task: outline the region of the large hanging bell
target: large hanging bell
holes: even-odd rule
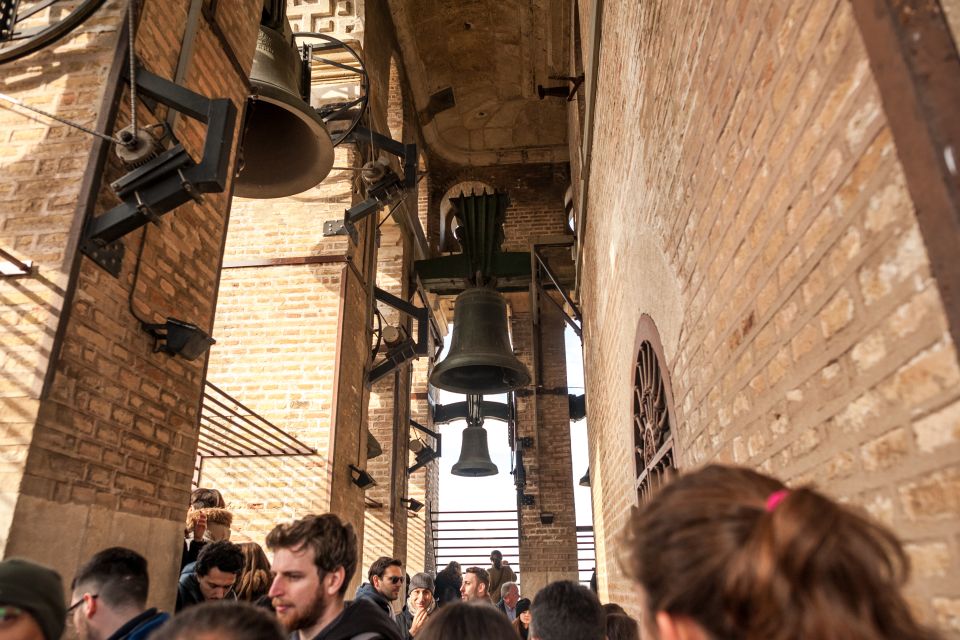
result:
[[[309,96],[309,74],[302,73],[303,62],[293,40],[289,23],[285,20],[282,32],[261,24],[250,79],[255,94],[249,99],[241,149],[242,163],[233,192],[240,197],[263,199],[290,196],[304,191],[320,183],[330,172],[334,159],[333,144],[322,120],[302,96]]]
[[[494,475],[498,474],[498,468],[490,458],[487,439],[487,432],[481,425],[468,424],[463,433],[460,457],[457,463],[453,465],[451,472],[453,475],[469,477],[478,477]]]
[[[465,290],[457,298],[455,304],[453,333],[449,352],[446,358],[435,367],[430,377],[430,383],[438,388],[457,393],[487,395],[502,393],[525,386],[530,383],[530,375],[525,365],[516,358],[511,348],[507,324],[506,304],[502,295],[494,289],[482,287]]]

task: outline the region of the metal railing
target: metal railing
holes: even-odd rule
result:
[[[520,577],[519,554],[519,525],[517,509],[504,510],[436,511],[432,513],[431,527],[437,567],[437,571],[441,570],[451,561],[458,561],[463,568],[474,565],[484,567],[489,565],[490,550],[499,549],[516,574]]]
[[[578,579],[581,584],[588,585],[596,566],[596,556],[594,532],[592,526],[576,526],[577,534]]]

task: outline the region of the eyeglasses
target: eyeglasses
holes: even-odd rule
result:
[[[386,577],[384,578],[390,582],[390,583],[395,585],[400,583],[403,579],[403,576],[389,576],[391,577]]]
[[[2,606],[0,609],[0,622],[12,621],[24,614],[24,610],[18,607],[12,606]]]
[[[66,609],[66,613],[69,614],[73,612],[77,608],[84,602],[84,598],[82,598],[76,602]],[[92,599],[97,599],[99,594],[93,594],[89,596]]]

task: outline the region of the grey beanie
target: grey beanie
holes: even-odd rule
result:
[[[32,615],[42,630],[46,640],[60,640],[65,628],[66,618],[66,608],[61,577],[56,571],[24,559],[13,558],[0,562],[0,605],[11,605],[19,607]]]
[[[432,594],[435,590],[435,585],[434,580],[428,573],[416,573],[410,581],[410,587],[411,591],[415,589],[424,589],[429,590]]]

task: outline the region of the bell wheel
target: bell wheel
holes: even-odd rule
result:
[[[366,110],[368,98],[368,76],[362,58],[350,45],[329,35],[315,32],[299,32],[292,34],[305,60],[309,60],[312,86],[311,105],[323,121],[335,147],[344,140],[359,124]]]
[[[77,27],[102,5],[105,0],[0,0],[0,64],[16,60],[57,41]]]

